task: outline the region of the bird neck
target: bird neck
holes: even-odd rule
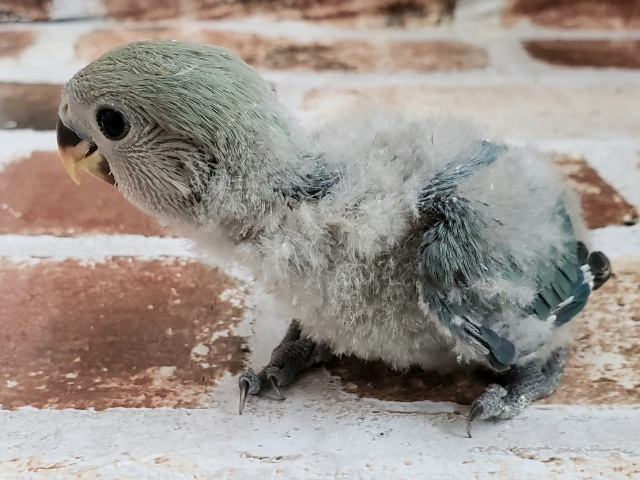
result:
[[[206,217],[215,221],[208,227],[212,229],[222,229],[234,244],[256,239],[262,235],[274,232],[281,228],[287,218],[304,202],[317,203],[326,195],[337,181],[338,174],[328,171],[323,155],[311,153],[307,150],[298,149],[288,155],[259,161],[251,159],[253,166],[249,167],[244,175],[221,177],[209,204],[211,209]]]

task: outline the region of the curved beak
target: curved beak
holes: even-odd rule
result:
[[[70,177],[76,184],[80,185],[80,174],[81,170],[85,170],[93,176],[110,184],[115,186],[115,180],[111,172],[108,162],[99,152],[96,145],[86,140],[84,140],[73,130],[64,124],[59,118],[56,126],[58,149],[62,162]]]

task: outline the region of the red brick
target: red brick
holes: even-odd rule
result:
[[[278,19],[296,19],[321,20],[371,26],[418,26],[435,25],[452,18],[456,0],[283,0],[274,2],[262,0],[234,0],[222,2],[218,0],[200,0],[193,2],[162,0],[155,2],[144,0],[140,2],[130,2],[126,0],[103,0],[107,10],[107,15],[118,19],[141,20],[149,20],[185,17],[203,19],[212,19],[256,15],[260,15]]]
[[[523,42],[524,49],[535,59],[555,65],[574,67],[620,68],[635,69],[640,68],[640,40],[530,40]]]
[[[560,388],[555,394],[539,402],[549,404],[636,405],[640,400],[640,337],[628,334],[640,327],[640,263],[636,260],[614,263],[615,277],[592,295],[585,311],[573,321],[575,325],[575,340],[573,346],[573,355],[569,362]],[[416,368],[400,372],[393,371],[380,362],[363,362],[350,357],[333,361],[330,365],[330,370],[333,375],[339,376],[344,390],[359,396],[394,401],[449,401],[464,405],[469,404],[492,382],[500,380],[486,373],[460,374],[444,376]]]
[[[183,12],[182,2],[179,0],[143,0],[132,2],[128,0],[101,0],[106,9],[106,15],[120,20],[155,20],[176,18],[182,16]]]
[[[77,44],[78,55],[85,60],[90,61],[116,46],[136,40],[166,38],[181,39],[224,46],[234,51],[249,63],[259,68],[297,70],[388,71],[409,70],[418,71],[453,70],[486,67],[489,58],[483,49],[458,42],[445,41],[417,42],[342,40],[315,42],[300,42],[280,37],[269,37],[245,33],[210,30],[157,29],[135,29],[112,31],[95,31],[82,38]]]
[[[236,374],[243,366],[247,350],[243,338],[234,335],[234,329],[243,318],[243,307],[219,295],[226,290],[236,288],[234,282],[222,273],[199,264],[173,260],[143,262],[121,258],[103,263],[83,264],[71,261],[17,265],[4,261],[0,263],[0,303],[4,307],[0,316],[0,404],[9,409],[27,405],[43,408],[171,407],[200,405],[208,387],[226,373]]]
[[[638,210],[630,204],[609,184],[600,177],[596,170],[592,168],[582,156],[578,155],[563,154],[565,155],[554,155],[556,163],[569,178],[573,186],[580,194],[582,207],[588,228],[599,228],[611,225],[630,225],[638,222]]]
[[[0,57],[14,57],[20,55],[22,51],[33,43],[36,37],[36,33],[33,31],[7,31],[3,32],[0,32]]]
[[[640,7],[637,0],[509,0],[505,15],[508,22],[513,22],[514,20],[526,18],[537,24],[550,27],[570,28],[617,29],[634,29],[640,27]]]
[[[0,6],[0,22],[43,20],[49,19],[49,8],[52,0],[3,0]]]
[[[77,186],[71,181],[62,165],[57,152],[35,152],[31,156],[9,164],[0,173],[0,233],[14,233],[68,235],[80,233],[123,233],[149,235],[161,235],[163,231],[152,218],[141,212],[124,199],[117,189],[88,175],[83,175],[81,186]]]
[[[47,84],[0,83],[0,128],[16,128],[42,130],[50,130],[55,129],[58,105],[60,101],[61,85]]]
[[[388,46],[388,54],[391,61],[386,71],[395,72],[399,70],[427,71],[448,71],[481,68],[488,66],[489,61],[486,52],[481,48],[460,42],[448,41],[430,41],[428,42],[390,42]]]
[[[121,28],[110,30],[96,30],[81,37],[75,44],[75,50],[78,57],[88,62],[92,61],[108,51],[118,46],[129,43],[134,41],[156,39],[178,39],[196,41],[194,37],[198,34],[199,30],[188,31],[183,34],[181,29],[168,28],[162,27],[156,27],[154,28]]]

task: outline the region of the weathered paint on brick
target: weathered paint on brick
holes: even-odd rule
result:
[[[113,187],[88,175],[83,175],[81,186],[76,186],[68,176],[56,152],[35,152],[28,157],[17,160],[7,165],[0,173],[0,233],[71,235],[93,233],[163,235],[165,232],[154,219],[135,208]]]
[[[420,26],[435,25],[452,18],[455,6],[455,0],[413,0],[409,1],[385,0],[293,0],[270,2],[262,0],[229,1],[223,2],[216,0],[201,0],[197,2],[170,0],[131,2],[124,0],[103,0],[107,15],[117,19],[138,20],[153,20],[182,17],[186,18],[213,19],[259,15],[281,20],[298,19],[338,22],[342,24],[377,26]]]
[[[54,130],[57,118],[57,111],[60,100],[61,85],[34,83],[0,83],[0,129],[11,129],[15,128],[41,130]]]
[[[535,59],[554,65],[570,67],[623,68],[628,69],[640,69],[640,40],[528,40],[523,42],[524,49]]]
[[[36,37],[36,31],[20,31],[8,31],[0,32],[0,57],[14,57],[18,56],[29,46],[33,43]]]
[[[0,365],[0,404],[9,409],[27,405],[43,408],[78,408],[198,406],[211,385],[226,373],[238,373],[245,359],[244,338],[234,335],[234,329],[244,317],[243,295],[233,280],[223,273],[196,263],[170,259],[142,262],[127,257],[99,263],[80,263],[73,261],[15,264],[5,260],[0,263],[0,303],[3,307],[0,317]]]
[[[47,20],[49,17],[49,9],[51,4],[51,0],[3,0],[0,6],[0,21],[35,21]]]
[[[536,24],[549,27],[572,28],[615,29],[634,29],[640,27],[640,11],[637,0],[508,0],[505,17],[509,23],[519,19],[528,19]]]
[[[487,54],[482,48],[455,41],[432,41],[428,42],[373,40],[332,40],[309,42],[302,42],[291,38],[264,36],[246,33],[204,29],[147,28],[141,29],[97,30],[80,39],[76,45],[78,56],[87,61],[93,60],[103,53],[119,45],[143,39],[181,39],[222,46],[232,50],[253,66],[260,68],[280,70],[307,70],[326,71],[330,70],[356,72],[443,71],[483,68],[488,64]]]
[[[624,199],[610,184],[603,180],[596,170],[588,164],[585,158],[580,155],[570,154],[554,154],[553,158],[561,170],[570,180],[574,188],[580,195],[582,207],[586,223],[589,228],[600,228],[612,225],[631,225],[638,222],[638,210]]]

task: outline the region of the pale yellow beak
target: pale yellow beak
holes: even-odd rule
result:
[[[63,164],[69,175],[74,182],[79,185],[81,180],[80,178],[81,170],[84,170],[95,177],[108,183],[114,185],[115,181],[107,161],[100,153],[97,149],[96,145],[84,140],[73,130],[68,127],[58,118],[56,130],[57,130],[57,140],[59,153]]]

